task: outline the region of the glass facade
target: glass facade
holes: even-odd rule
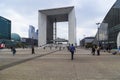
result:
[[[107,14],[102,23],[107,23],[108,25],[107,31],[107,35],[105,36],[109,37],[107,39],[107,45],[111,45],[112,48],[116,48],[117,46],[116,41],[117,43],[117,36],[120,31],[120,0],[117,0],[110,10]],[[100,29],[102,27],[101,25]],[[100,38],[102,37],[100,36],[99,36]]]
[[[108,38],[108,24],[106,23],[101,23],[101,25],[99,29],[99,40],[102,41],[106,41]],[[97,36],[98,36],[98,35],[97,34]]]
[[[31,25],[29,25],[29,38],[31,38],[35,39],[35,27]]]
[[[10,41],[11,37],[11,21],[7,19],[0,16],[0,39],[9,39]]]

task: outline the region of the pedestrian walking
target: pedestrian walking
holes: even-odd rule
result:
[[[73,43],[69,48],[69,49],[71,53],[71,60],[73,60],[75,50],[75,46],[74,48]]]
[[[97,46],[97,54],[99,57],[100,53],[100,48],[101,47]]]
[[[95,55],[95,46],[93,46],[92,49],[92,55]]]
[[[33,45],[32,48],[32,54],[35,54],[34,47]]]
[[[13,57],[16,53],[16,51],[15,47],[12,47]]]

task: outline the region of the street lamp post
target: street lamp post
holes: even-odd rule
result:
[[[85,36],[87,35],[83,35],[84,42],[83,44],[84,48],[86,43],[85,40]]]

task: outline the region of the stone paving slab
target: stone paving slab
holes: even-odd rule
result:
[[[30,48],[28,49],[24,49],[18,48],[20,49],[16,49],[17,51],[15,56],[13,56],[11,50],[9,49],[2,49],[0,52],[0,70],[4,69],[4,67],[8,68],[5,66],[9,66],[7,67],[11,66],[9,65],[14,66],[15,63],[16,65],[29,60],[42,56],[44,56],[44,55],[49,53],[52,52],[56,51],[57,50],[53,50],[47,49],[48,50],[39,49],[35,49],[35,53],[37,54],[33,55],[31,53],[31,49]]]
[[[78,49],[74,56],[74,60],[72,61],[70,58],[70,53],[66,50],[57,52],[52,54],[37,58],[33,60],[28,61],[24,63],[20,64],[17,65],[6,69],[2,71],[0,71],[0,80],[120,80],[120,56],[118,55],[112,55],[108,53],[101,53],[101,55],[99,56],[93,56],[91,55],[89,50],[82,49]]]

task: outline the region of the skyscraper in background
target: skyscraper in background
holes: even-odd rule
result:
[[[35,32],[35,27],[31,25],[29,25],[29,38],[38,40],[38,28]]]
[[[35,33],[35,39],[39,40],[38,39],[38,28]]]
[[[35,27],[31,25],[29,25],[29,38],[35,39]]]
[[[0,39],[9,39],[10,41],[11,37],[11,21],[5,18],[0,16]]]

